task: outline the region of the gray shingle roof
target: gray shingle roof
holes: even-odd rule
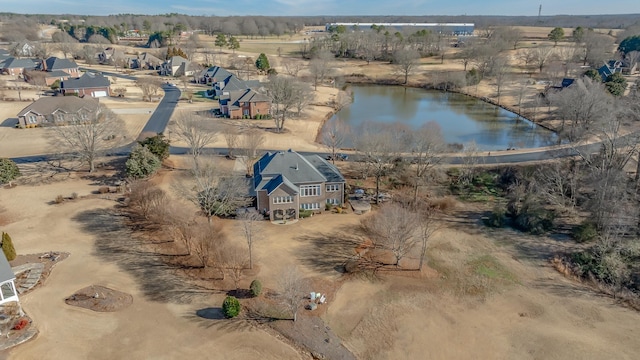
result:
[[[98,101],[91,98],[79,98],[75,96],[55,96],[51,97],[41,97],[18,113],[18,117],[24,116],[31,112],[41,115],[47,115],[52,114],[57,111],[62,111],[66,113],[76,113],[81,109],[85,109],[89,111],[95,111],[98,107]]]
[[[45,60],[46,71],[52,72],[51,71],[67,69],[75,69],[79,67],[74,61],[67,59],[63,59],[55,57],[50,57]]]
[[[273,178],[266,183],[260,188],[266,190],[268,195],[269,195],[275,190],[282,186],[286,187],[291,191],[287,191],[287,193],[297,194],[299,191],[298,187],[292,183],[286,178],[281,175],[277,175],[277,176]]]
[[[4,62],[4,64],[3,68],[14,68],[35,69],[38,63],[34,61],[34,60],[26,58],[20,59],[12,57],[8,57]]]
[[[345,180],[341,173],[334,165],[330,163],[326,160],[318,155],[309,155],[304,157],[326,178],[328,182],[344,182]]]
[[[12,280],[14,280],[16,277],[12,270],[10,265],[3,252],[0,252],[0,283]]]
[[[243,89],[245,90],[232,91],[227,95],[221,96],[220,100],[220,104],[225,105],[229,104],[235,107],[239,107],[241,102],[258,102],[271,101],[267,96],[250,89]]]
[[[55,70],[53,71],[47,72],[46,75],[47,78],[58,78],[67,77],[67,79],[70,75],[70,74],[64,71],[60,70]]]
[[[293,184],[316,183],[328,181],[323,174],[317,169],[303,156],[292,150],[273,153],[267,152],[254,166],[254,186],[258,189],[264,189],[264,186],[273,178],[281,175]]]
[[[80,78],[70,79],[63,81],[60,88],[67,89],[95,88],[109,87],[110,83],[108,79],[102,75],[88,72],[85,72]]]

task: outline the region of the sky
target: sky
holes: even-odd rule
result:
[[[232,0],[186,0],[180,1],[156,0],[0,0],[0,12],[12,12],[16,13],[104,15],[129,13],[138,14],[149,14],[178,13],[190,15],[215,15],[219,16],[238,15],[292,16],[329,15],[517,15],[538,16],[538,5],[542,4],[542,15],[553,15],[636,14],[640,13],[640,0],[501,0]]]

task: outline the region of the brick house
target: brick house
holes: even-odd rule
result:
[[[76,95],[79,97],[89,96],[94,98],[110,96],[110,81],[105,77],[103,75],[89,72],[85,72],[81,77],[62,81],[60,89],[64,95]]]
[[[250,89],[231,91],[227,94],[219,96],[220,111],[224,115],[235,119],[244,118],[256,118],[256,116],[262,114],[266,115],[270,113],[271,102],[268,97],[253,90]]]
[[[62,59],[55,57],[49,57],[43,62],[41,66],[43,71],[47,72],[45,79],[46,86],[50,86],[58,80],[61,82],[70,78],[76,78],[80,76],[80,71],[78,65],[74,61],[66,59]]]
[[[305,156],[291,150],[276,152],[266,152],[254,165],[253,190],[256,200],[258,210],[269,214],[270,220],[298,219],[300,209],[309,210],[320,213],[325,211],[325,204],[342,205],[344,201],[345,180],[337,168],[318,155],[311,155]]]
[[[25,58],[21,59],[13,57],[9,57],[0,63],[0,74],[4,74],[17,76],[23,74],[25,70],[33,70],[37,68],[38,62],[32,59]]]
[[[92,98],[81,98],[73,96],[55,96],[51,97],[42,97],[35,101],[17,114],[19,127],[31,127],[39,125],[56,125],[64,123],[71,120],[87,118],[97,111],[98,107],[98,101]]]

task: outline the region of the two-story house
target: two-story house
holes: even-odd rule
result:
[[[266,152],[254,165],[253,189],[259,211],[269,214],[271,220],[299,219],[299,210],[311,210],[318,213],[325,211],[325,204],[342,205],[344,200],[345,180],[337,168],[318,155],[311,155],[305,156],[291,150],[286,151],[274,152]]]
[[[220,112],[224,115],[234,119],[245,118],[256,118],[257,115],[266,115],[270,113],[271,101],[267,96],[250,89],[243,90],[233,91],[219,97]]]
[[[46,86],[50,86],[58,80],[61,82],[70,78],[76,78],[80,76],[79,66],[73,60],[65,59],[54,57],[50,57],[41,63],[42,70],[47,72],[45,79]]]

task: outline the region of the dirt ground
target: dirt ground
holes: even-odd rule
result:
[[[640,349],[637,341],[639,314],[564,278],[548,265],[546,255],[562,247],[563,242],[543,237],[528,237],[509,231],[483,232],[461,213],[449,217],[431,242],[429,250],[429,271],[421,277],[412,272],[398,276],[384,275],[376,279],[355,277],[343,279],[338,269],[347,254],[361,216],[347,213],[311,217],[290,225],[263,224],[262,237],[254,247],[258,276],[266,288],[276,288],[278,275],[287,265],[297,265],[306,276],[332,282],[344,280],[340,289],[322,311],[325,323],[359,359],[434,358],[458,359],[479,358],[569,359],[632,358]],[[300,359],[305,355],[270,331],[241,322],[196,316],[199,310],[218,309],[224,295],[209,292],[190,294],[189,301],[149,295],[155,281],[167,281],[154,270],[127,266],[119,257],[104,256],[102,245],[117,241],[128,242],[119,231],[99,232],[90,226],[99,223],[100,210],[114,207],[114,201],[90,197],[55,205],[50,200],[73,189],[81,196],[93,193],[98,185],[76,177],[40,186],[21,185],[10,189],[0,189],[0,202],[5,207],[3,231],[10,232],[19,253],[39,253],[52,250],[68,252],[70,256],[54,268],[45,284],[20,298],[24,308],[40,332],[37,338],[10,351],[11,359],[39,358],[98,359],[133,357],[174,358],[185,354],[197,358],[212,354],[224,358]],[[133,295],[132,305],[117,312],[100,313],[67,305],[64,300],[79,289],[96,284]],[[480,256],[490,256],[505,274],[500,281],[467,272],[472,261]],[[243,242],[234,220],[220,220],[233,241]],[[241,281],[241,287],[247,287],[252,278]]]

